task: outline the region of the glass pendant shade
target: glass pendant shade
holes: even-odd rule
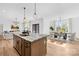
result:
[[[35,21],[37,18],[36,7],[36,2],[34,5],[34,14],[33,17]]]

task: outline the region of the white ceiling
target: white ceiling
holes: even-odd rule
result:
[[[75,15],[79,15],[79,4],[77,3],[37,3],[37,14],[42,17],[46,17],[50,16],[54,17],[58,16],[65,17],[70,17]],[[26,17],[29,16],[27,17],[33,16],[34,8],[34,3],[0,3],[0,18],[3,19],[1,18],[6,19],[15,19],[17,17],[19,19],[23,19],[23,7],[26,7]],[[73,14],[73,15],[72,16],[72,14]]]

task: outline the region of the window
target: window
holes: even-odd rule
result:
[[[58,20],[53,20],[52,23],[52,25],[51,25],[54,29],[55,32],[69,32],[69,25],[70,25],[68,20],[64,19],[66,20],[56,19]]]

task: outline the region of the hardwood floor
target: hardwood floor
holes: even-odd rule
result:
[[[0,39],[0,56],[19,56],[19,55],[15,49],[13,47],[13,41],[11,40]]]
[[[47,55],[45,56],[79,56],[79,41],[66,42],[65,44],[65,42],[57,41],[52,41],[48,40],[47,43]],[[5,40],[1,38],[0,39],[0,56],[19,56],[19,55],[15,49],[13,47],[13,41],[11,40]]]
[[[48,44],[47,53],[48,51],[47,55],[50,56],[79,56],[79,41],[75,41],[67,42],[55,41],[51,42],[53,41],[48,40]]]

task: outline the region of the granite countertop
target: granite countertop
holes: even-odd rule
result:
[[[13,33],[13,34],[18,36],[28,41],[33,42],[40,39],[40,38],[47,37],[47,35],[43,34],[32,34],[29,36],[23,36],[19,35],[22,33],[20,32],[17,32]]]

